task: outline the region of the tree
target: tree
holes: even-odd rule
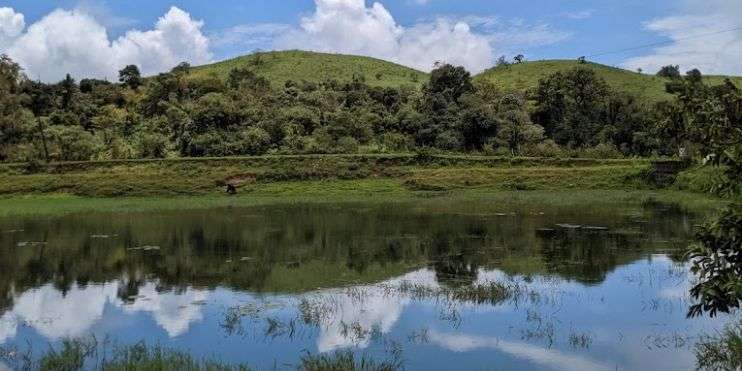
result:
[[[514,60],[517,65],[518,64],[523,63],[525,59],[525,56],[523,54],[519,54],[514,57]]]
[[[173,74],[180,75],[185,75],[189,74],[191,69],[191,65],[187,62],[181,62],[171,70],[172,75]]]
[[[137,90],[142,84],[142,79],[141,74],[139,68],[135,65],[127,65],[125,68],[119,71],[119,81],[133,90]]]
[[[59,85],[61,90],[62,104],[62,109],[66,110],[70,110],[72,106],[73,101],[77,88],[75,80],[67,73],[65,79],[60,82]]]
[[[449,102],[457,102],[459,98],[464,94],[474,90],[471,78],[471,74],[462,66],[455,67],[449,64],[445,64],[431,71],[429,83],[425,86],[425,93],[433,95],[439,95]]]
[[[742,94],[738,88],[729,82],[716,87],[705,88],[700,79],[700,72],[687,75],[684,88],[677,96],[677,105],[680,115],[671,119],[682,120],[687,131],[686,137],[699,148],[699,153],[709,165],[722,167],[726,177],[714,190],[724,195],[738,195],[742,179]],[[717,217],[706,223],[697,234],[698,243],[692,246],[688,254],[692,272],[696,274],[697,280],[690,293],[698,302],[690,307],[688,316],[698,316],[706,312],[713,317],[719,312],[728,313],[742,305],[742,205],[737,203],[730,206]]]
[[[597,144],[598,135],[605,121],[607,98],[611,95],[611,91],[607,83],[601,78],[597,76],[594,70],[580,66],[564,72],[557,72],[544,79],[540,80],[534,95],[536,106],[533,116],[533,121],[544,128],[547,134],[553,138],[558,144],[574,147],[592,146]]]
[[[458,113],[459,119],[459,125],[458,130],[461,134],[463,141],[463,145],[466,149],[473,150],[481,150],[490,139],[496,135],[497,129],[496,107],[494,107],[479,94],[475,93],[468,93],[460,98],[460,108]]]
[[[521,145],[537,143],[543,139],[544,130],[541,126],[532,124],[526,106],[525,100],[522,96],[515,94],[508,94],[500,101],[497,118],[498,128],[497,138],[500,143],[508,148],[512,154],[517,154]]]
[[[21,84],[24,79],[22,74],[20,66],[5,55],[0,55],[0,161],[13,157],[17,159],[18,155],[14,152],[18,146],[32,139],[35,128],[33,114],[22,105],[28,98],[21,92]]]
[[[507,59],[505,55],[500,55],[495,62],[495,66],[498,67],[506,67],[510,66],[510,64]]]
[[[662,77],[673,79],[682,77],[681,76],[680,69],[678,65],[666,65],[668,66],[664,66],[657,72],[657,76]]]

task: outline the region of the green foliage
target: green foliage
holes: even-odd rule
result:
[[[358,361],[351,351],[339,351],[332,354],[314,355],[308,354],[301,358],[301,364],[298,368],[303,371],[394,371],[402,368],[402,364],[400,359],[394,359],[387,361],[379,362],[366,356],[362,356]],[[399,358],[398,354],[395,358]]]
[[[497,139],[514,154],[519,153],[520,147],[536,144],[542,141],[544,133],[543,127],[532,124],[526,106],[525,99],[517,95],[511,94],[503,97],[500,103],[497,121],[499,131],[497,135]]]
[[[642,101],[651,104],[662,101],[672,100],[673,96],[665,91],[665,86],[669,79],[663,77],[647,75],[609,66],[588,62],[583,64],[573,60],[545,60],[541,61],[528,61],[518,64],[513,64],[502,68],[496,67],[488,70],[476,76],[475,81],[479,82],[488,81],[504,91],[515,91],[534,90],[537,86],[539,81],[557,72],[564,72],[577,67],[588,68],[594,71],[602,79],[606,81],[612,90],[636,97]],[[704,76],[703,79],[706,84],[712,85],[721,83],[727,77],[721,76]],[[742,86],[742,77],[730,77],[736,85]]]
[[[666,65],[668,66],[664,66],[657,72],[657,76],[662,77],[673,79],[678,78],[680,78],[681,75],[679,65]]]
[[[697,235],[699,243],[693,246],[687,255],[693,263],[692,272],[699,278],[699,283],[692,288],[691,295],[699,302],[690,308],[689,316],[697,316],[707,312],[713,317],[719,312],[728,313],[734,309],[739,308],[742,301],[742,240],[742,210],[737,206],[723,211],[719,217],[709,222],[700,229]]]
[[[738,195],[742,175],[742,93],[730,80],[719,86],[709,87],[703,84],[700,72],[695,70],[689,72],[686,77],[675,82],[672,90],[677,96],[677,101],[667,109],[670,113],[661,125],[665,131],[694,144],[707,163],[723,168],[725,181],[713,190],[727,196]],[[691,248],[688,255],[692,263],[692,271],[698,276],[698,281],[690,293],[698,301],[689,309],[689,316],[698,316],[706,312],[713,316],[720,312],[727,313],[739,307],[742,302],[742,207],[737,204],[729,207],[716,218],[707,222],[698,232],[698,243]]]
[[[465,68],[439,63],[424,84],[382,84],[400,76],[409,79],[410,70],[373,59],[302,52],[261,53],[235,61],[194,68],[184,62],[167,72],[137,82],[137,66],[128,66],[121,71],[123,85],[85,78],[79,85],[70,75],[56,85],[30,82],[21,75],[19,66],[4,58],[5,86],[0,92],[0,161],[113,159],[291,154],[379,153],[415,150],[422,147],[445,152],[473,152],[502,155],[519,155],[524,151],[567,156],[647,156],[671,152],[673,138],[688,141],[687,127],[693,126],[676,103],[668,103],[655,109],[634,96],[615,91],[589,63],[544,77],[533,92],[505,91],[482,79],[474,81]],[[704,81],[699,72],[693,72],[684,79],[676,79],[673,91],[691,94],[707,90],[722,100],[735,86],[729,81],[727,88],[697,89]],[[336,63],[351,63],[358,67],[321,78],[279,79],[276,71],[292,76],[287,66],[301,70],[334,67]],[[518,68],[529,63],[524,62],[513,65]],[[658,128],[656,121],[668,124]]]
[[[742,369],[742,321],[737,321],[726,326],[722,331],[717,334],[703,336],[695,346],[696,363],[699,370],[737,370]]]
[[[119,81],[131,89],[136,90],[141,86],[143,82],[139,68],[135,65],[128,65],[123,69],[119,71]]]

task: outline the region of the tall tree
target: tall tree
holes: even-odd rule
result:
[[[71,109],[77,88],[75,80],[69,75],[71,74],[66,74],[66,78],[59,83],[61,91],[62,105],[62,109],[67,110]]]
[[[33,138],[33,116],[31,112],[24,108],[24,104],[27,100],[27,96],[23,95],[21,89],[21,83],[24,78],[21,72],[20,66],[5,55],[0,55],[0,161],[5,160],[12,156],[17,155],[14,150],[16,146]]]
[[[716,191],[728,195],[738,195],[742,181],[742,93],[730,82],[709,89],[699,85],[699,74],[693,73],[687,76],[686,86],[677,98],[682,120],[686,121],[684,126],[689,132],[687,136],[699,149],[700,154],[709,164],[721,167],[726,175],[724,180],[717,186]],[[697,276],[697,281],[690,293],[698,301],[689,309],[689,316],[698,316],[704,313],[714,316],[719,312],[728,313],[742,305],[742,205],[737,203],[731,205],[717,217],[705,224],[698,233],[698,242],[690,250],[689,255],[692,265],[692,270]]]
[[[135,65],[128,65],[119,71],[119,81],[133,90],[137,90],[141,86],[143,82],[139,68]]]
[[[564,72],[557,72],[544,79],[540,80],[534,95],[536,102],[536,107],[533,117],[535,123],[542,126],[546,131],[557,143],[574,147],[583,147],[597,144],[598,134],[605,122],[607,98],[611,93],[609,86],[603,79],[597,76],[593,69],[582,67],[578,67]]]
[[[541,126],[532,123],[527,110],[525,99],[521,96],[517,94],[509,94],[501,99],[499,106],[497,119],[498,127],[498,141],[509,149],[512,154],[517,154],[521,145],[540,142],[543,138],[544,130]]]

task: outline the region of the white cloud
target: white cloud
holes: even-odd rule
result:
[[[525,48],[552,44],[568,38],[570,34],[552,29],[547,23],[530,24],[518,19],[504,22],[493,16],[465,16],[461,17],[441,16],[420,20],[411,26],[400,25],[382,4],[376,2],[367,7],[365,0],[315,0],[316,11],[301,19],[300,28],[277,40],[275,47],[279,49],[307,49],[325,52],[365,55],[392,61],[422,70],[430,70],[439,61],[463,66],[475,73],[491,67],[495,56],[501,54],[522,53]]]
[[[128,313],[139,312],[147,312],[152,313],[153,317],[158,325],[166,331],[170,337],[176,337],[186,333],[189,329],[191,324],[201,321],[203,318],[202,308],[200,304],[209,299],[210,295],[208,291],[192,289],[190,288],[180,293],[174,293],[170,292],[164,293],[158,292],[156,285],[149,283],[139,290],[139,297],[133,304],[124,306],[124,311]]]
[[[646,55],[629,59],[622,64],[629,69],[641,68],[647,71],[657,71],[663,65],[680,65],[683,70],[697,68],[707,74],[742,74],[742,64],[738,61],[742,60],[742,30],[739,21],[742,17],[742,3],[738,0],[687,0],[682,13],[653,20],[646,24],[646,29],[668,38],[670,43],[666,46],[659,47]],[[723,30],[729,30],[738,28],[731,32],[716,33]]]
[[[198,64],[210,62],[209,40],[200,32],[204,22],[195,20],[186,12],[173,6],[156,24],[154,29],[146,31],[130,30],[116,40],[110,40],[106,28],[93,17],[81,10],[65,10],[57,9],[31,25],[7,46],[7,53],[25,69],[29,77],[49,81],[60,80],[68,72],[78,78],[89,77],[104,78],[115,80],[119,69],[128,64],[137,64],[145,75],[165,71],[183,61]],[[0,16],[0,28],[5,29],[9,23],[5,17]]]
[[[18,325],[22,324],[32,327],[40,334],[51,341],[69,337],[87,336],[96,323],[103,317],[106,305],[122,307],[124,312],[131,314],[140,312],[150,314],[157,324],[172,338],[187,333],[191,325],[203,319],[203,306],[199,304],[209,300],[211,293],[205,290],[188,289],[183,292],[158,292],[155,283],[148,283],[139,290],[140,294],[134,303],[126,304],[117,297],[120,282],[116,281],[105,284],[82,287],[74,286],[64,294],[50,284],[25,292],[16,298],[14,307],[0,318],[0,344],[16,336]]]
[[[25,22],[23,14],[17,13],[11,8],[5,7],[0,7],[0,50],[4,49],[16,38],[21,34],[25,26]]]
[[[39,288],[25,292],[17,299],[12,311],[18,321],[31,326],[43,336],[50,340],[55,340],[67,337],[77,337],[86,335],[89,330],[103,315],[105,304],[116,300],[116,293],[117,287],[114,283],[98,286],[90,286],[85,288],[73,287],[67,292],[63,294],[51,285],[46,285]]]
[[[597,360],[582,356],[563,353],[557,350],[543,348],[525,343],[507,341],[494,337],[460,334],[445,334],[434,330],[429,332],[429,338],[432,343],[455,352],[468,352],[480,349],[493,349],[530,362],[537,364],[542,368],[560,370],[568,369],[577,370],[612,370],[612,367]]]
[[[486,37],[473,32],[469,25],[464,22],[453,22],[443,18],[406,27],[400,26],[386,8],[379,2],[367,7],[364,0],[315,0],[316,6],[315,12],[301,20],[300,28],[277,41],[277,48],[290,48],[309,49],[319,51],[366,55],[386,59],[423,70],[430,70],[437,60],[462,65],[473,71],[481,71],[491,65],[493,50]]]

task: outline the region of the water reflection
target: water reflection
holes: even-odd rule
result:
[[[360,205],[356,207],[298,206],[267,209],[232,209],[179,213],[71,216],[0,221],[0,240],[0,345],[42,344],[90,334],[104,335],[125,341],[147,340],[180,347],[201,355],[221,355],[228,361],[248,362],[259,367],[270,367],[276,362],[295,362],[303,349],[324,353],[347,348],[379,354],[391,344],[402,344],[410,369],[491,368],[611,369],[673,366],[681,369],[693,366],[692,353],[688,350],[700,332],[720,327],[725,321],[686,320],[688,269],[677,253],[690,237],[693,217],[668,208],[646,209],[507,211],[480,210],[474,205],[450,205],[449,210]],[[484,285],[502,284],[500,296],[487,301],[476,295],[493,295]]]

